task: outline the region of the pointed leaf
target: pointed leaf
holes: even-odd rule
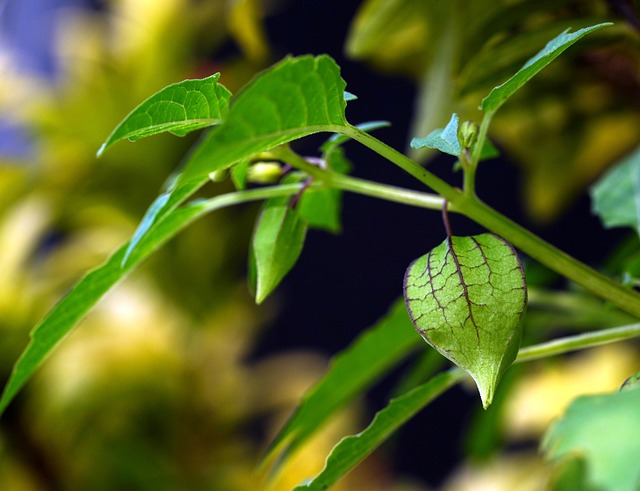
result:
[[[470,237],[449,237],[439,246],[413,262],[406,271],[404,289],[406,305],[416,329],[424,339],[444,356],[469,373],[476,381],[485,409],[491,403],[496,386],[504,372],[516,357],[521,337],[520,321],[526,306],[526,290],[525,279],[521,264],[513,247],[501,238],[491,234],[483,234]]]
[[[605,174],[590,190],[593,212],[600,217],[605,227],[614,227],[627,226],[632,228],[640,235],[640,147]]]
[[[574,456],[582,457],[586,465],[587,480],[596,489],[606,491],[637,491],[640,481],[640,468],[637,463],[640,453],[640,418],[639,414],[640,402],[640,389],[632,388],[611,394],[581,397],[572,402],[563,417],[551,426],[544,438],[543,448],[548,457],[557,460]]]
[[[424,137],[414,138],[411,142],[411,147],[415,149],[428,148],[432,148],[457,157],[461,154],[461,149],[458,137],[458,116],[454,113],[446,127],[443,129],[436,129]]]
[[[345,83],[340,76],[339,67],[329,56],[323,55],[318,57],[306,56],[285,59],[258,76],[232,100],[228,115],[223,123],[211,131],[196,148],[187,162],[184,170],[178,177],[164,206],[156,210],[147,223],[151,224],[191,195],[204,183],[211,172],[228,167],[282,144],[318,132],[337,132],[347,124],[344,113],[346,105],[344,98]],[[136,237],[142,237],[149,229],[141,224]],[[136,248],[137,241],[133,240],[130,249]]]
[[[98,157],[111,145],[123,139],[134,140],[168,131],[179,136],[183,136],[192,131],[220,123],[227,113],[228,103],[231,94],[225,87],[218,83],[221,74],[218,73],[203,79],[187,80],[167,86],[144,101],[126,116],[123,120],[113,131],[98,151]]]
[[[569,28],[555,38],[548,42],[546,46],[532,58],[528,60],[520,70],[508,80],[502,84],[492,89],[488,96],[483,99],[480,109],[489,112],[494,112],[510,97],[527,82],[559,56],[563,52],[580,39],[586,35],[594,31],[606,26],[612,25],[612,23],[602,23],[592,26],[577,30],[573,33],[569,33]]]
[[[286,452],[291,453],[303,444],[338,410],[373,385],[375,381],[394,367],[414,349],[418,346],[419,339],[411,328],[411,323],[403,302],[397,302],[388,314],[375,325],[365,331],[346,349],[334,358],[328,371],[307,393],[294,413],[271,444],[264,459],[268,459],[286,443],[287,447]]]
[[[391,400],[387,407],[377,413],[370,425],[364,430],[358,434],[346,437],[337,444],[328,457],[323,471],[308,482],[295,488],[294,491],[317,491],[326,490],[355,467],[360,462],[391,436],[393,432],[403,425],[427,405],[463,378],[463,372],[459,370],[454,370],[436,376],[427,383],[419,386],[399,397]]]
[[[306,222],[301,218],[297,211],[288,204],[266,203],[258,219],[254,233],[252,247],[256,268],[256,301],[259,305],[278,285],[295,264],[302,250],[307,228]]]
[[[2,413],[15,396],[51,352],[73,329],[76,325],[103,296],[141,262],[171,238],[206,213],[228,206],[249,201],[266,198],[275,194],[273,189],[260,189],[217,196],[209,200],[196,202],[175,210],[168,214],[143,238],[125,266],[121,266],[127,249],[127,243],[120,248],[100,266],[86,274],[48,313],[32,330],[30,342],[15,365],[0,400],[0,413]],[[278,191],[283,195],[292,195],[299,190],[300,186],[281,186]]]

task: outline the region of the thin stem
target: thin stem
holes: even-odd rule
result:
[[[448,238],[450,239],[452,235],[453,235],[451,226],[449,221],[448,212],[447,207],[448,209],[448,202],[445,200],[442,206],[442,217],[445,230]]]
[[[470,156],[465,155],[461,156],[463,160],[464,178],[463,190],[466,195],[474,197],[476,196],[475,187],[475,180],[477,168],[479,164],[481,154],[487,138],[488,130],[493,114],[492,112],[485,113],[479,129],[478,136]]]
[[[460,201],[462,194],[460,190],[452,186],[432,173],[428,171],[401,153],[367,133],[353,126],[345,126],[339,130],[344,134],[364,145],[396,165],[411,175],[444,198],[453,204]]]
[[[290,165],[312,176],[316,182],[325,186],[352,192],[359,194],[417,207],[439,210],[442,208],[444,201],[441,197],[433,194],[420,192],[374,182],[341,174],[328,170],[322,169],[309,163],[301,156],[287,148],[282,148],[278,153],[278,158]],[[450,211],[458,211],[453,207],[449,206]]]
[[[596,271],[553,246],[482,202],[473,194],[465,194],[426,170],[399,152],[381,142],[372,136],[353,127],[345,127],[343,132],[386,158],[438,193],[458,211],[494,233],[499,235],[536,260],[628,313],[640,318],[640,295]],[[489,117],[486,116],[481,127],[478,142],[482,141],[489,123]]]
[[[640,323],[586,333],[566,337],[520,349],[515,363],[525,362],[578,350],[616,342],[640,336]]]
[[[623,310],[635,316],[640,318],[640,295],[632,290],[593,269],[550,244],[477,199],[475,198],[459,204],[459,211],[479,224],[507,240],[534,259],[578,284],[599,297],[604,299]]]

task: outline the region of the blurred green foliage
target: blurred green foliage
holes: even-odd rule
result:
[[[254,435],[253,427],[275,428],[325,364],[320,356],[301,353],[284,354],[253,363],[246,362],[259,328],[272,315],[266,306],[257,314],[243,279],[252,220],[257,207],[234,210],[204,219],[173,241],[102,302],[46,364],[30,386],[0,422],[0,489],[7,490],[199,490],[256,490],[262,485],[254,468],[264,441]],[[0,162],[0,371],[6,376],[26,342],[29,329],[76,280],[130,237],[145,209],[195,139],[161,136],[135,144],[120,144],[98,161],[96,151],[118,122],[142,100],[169,83],[222,71],[225,85],[235,91],[269,61],[269,48],[262,25],[260,3],[253,0],[193,2],[178,0],[155,2],[129,0],[109,3],[104,13],[66,12],[57,31],[58,54],[63,64],[59,85],[49,85],[16,72],[2,77],[2,92],[13,95],[0,101],[3,112],[27,126],[33,135],[35,154],[32,160]],[[286,490],[319,469],[335,438],[353,423],[353,414],[333,422],[337,431],[320,437],[269,489]],[[231,36],[241,51],[218,64],[213,56]],[[352,484],[364,479],[355,475]],[[219,190],[230,184],[215,184]]]

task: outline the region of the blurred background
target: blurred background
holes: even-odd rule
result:
[[[349,91],[360,97],[347,108],[350,123],[387,119],[393,125],[375,134],[394,148],[407,149],[408,141],[446,123],[452,111],[477,122],[479,100],[561,31],[612,19],[617,24],[585,39],[521,91],[496,119],[491,136],[504,156],[481,166],[477,189],[482,199],[576,257],[619,278],[636,278],[640,269],[637,234],[604,229],[590,211],[588,188],[603,172],[640,143],[640,57],[636,3],[610,0],[570,1],[270,0],[5,0],[0,2],[0,372],[5,381],[33,326],[73,283],[130,237],[143,214],[197,137],[162,136],[116,145],[98,161],[94,155],[114,126],[137,104],[168,83],[222,72],[221,82],[234,93],[260,71],[287,54],[328,53],[340,63]],[[325,370],[330,358],[385,313],[400,293],[404,270],[412,260],[441,242],[444,236],[439,214],[349,195],[344,198],[343,233],[310,232],[300,262],[271,299],[258,309],[245,286],[246,255],[258,204],[220,211],[191,226],[109,294],[50,358],[0,421],[0,490],[287,490],[321,469],[327,453],[342,435],[360,431],[389,397],[402,369],[340,415],[289,463],[280,477],[266,489],[254,467],[261,453],[303,393]],[[538,439],[550,421],[579,393],[612,390],[639,367],[637,344],[621,344],[511,370],[503,385],[505,396],[484,413],[472,387],[454,389],[421,413],[391,441],[337,486],[336,490],[541,489],[549,469],[536,453]],[[632,320],[524,257],[531,291],[526,343],[562,333],[620,325]],[[408,187],[416,184],[393,166],[352,143],[345,148],[358,176]],[[412,154],[452,183],[460,180],[449,159],[427,154]],[[315,155],[325,136],[314,136],[295,146],[302,154]],[[478,233],[478,226],[453,216],[455,234]],[[210,185],[209,194],[231,190],[230,183]]]

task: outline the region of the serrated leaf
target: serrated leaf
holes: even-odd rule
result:
[[[592,211],[599,216],[605,227],[612,227],[629,226],[640,234],[640,147],[610,170],[591,188],[590,192],[592,200]]]
[[[369,426],[361,432],[344,438],[336,445],[328,457],[323,471],[308,482],[295,488],[294,491],[319,491],[328,489],[366,457],[370,454],[395,431],[436,398],[457,383],[463,378],[462,372],[458,370],[439,374],[428,382],[415,388],[407,393],[390,401],[386,408],[378,412]]]
[[[444,129],[438,129],[434,130],[425,137],[413,138],[411,142],[411,147],[415,149],[429,148],[436,149],[442,152],[458,157],[462,151],[458,139],[458,116],[454,113]]]
[[[228,206],[255,199],[264,199],[267,195],[264,189],[218,196],[208,200],[191,203],[164,216],[142,240],[124,267],[122,263],[128,248],[126,244],[121,247],[101,265],[86,274],[47,314],[32,330],[30,342],[15,365],[0,400],[0,413],[2,413],[15,396],[51,352],[73,329],[76,325],[103,296],[141,262],[171,238],[206,213]],[[291,196],[299,187],[282,187]]]
[[[255,260],[256,274],[256,301],[259,305],[278,285],[295,264],[302,250],[307,228],[306,221],[302,219],[296,209],[292,207],[287,203],[279,204],[266,202],[255,226],[252,244],[252,249]]]
[[[344,98],[345,83],[341,77],[339,67],[329,56],[322,55],[317,57],[307,56],[285,59],[259,75],[232,100],[228,115],[221,125],[211,130],[196,148],[187,162],[184,170],[177,178],[163,207],[157,209],[153,215],[148,213],[146,225],[150,225],[191,195],[204,183],[211,172],[228,167],[287,142],[318,132],[336,133],[347,124],[344,113],[346,105]],[[131,249],[136,247],[137,241],[150,229],[142,224],[136,233],[137,240],[131,242]]]
[[[167,86],[147,99],[130,112],[114,130],[97,152],[98,157],[111,145],[123,139],[135,140],[168,131],[178,136],[183,136],[192,131],[219,124],[226,115],[231,94],[224,86],[218,83],[221,74],[217,73],[203,79],[186,80]]]
[[[468,237],[450,236],[439,246],[410,264],[405,274],[404,294],[407,307],[415,327],[425,340],[447,358],[470,374],[476,382],[485,409],[491,403],[495,389],[503,373],[516,357],[521,337],[520,321],[526,306],[526,285],[522,267],[513,246],[491,233]]]
[[[365,331],[346,349],[334,358],[328,371],[304,396],[299,406],[271,444],[264,459],[268,459],[279,449],[287,443],[286,453],[291,453],[306,442],[333,414],[354,398],[368,389],[384,374],[390,370],[410,352],[418,346],[418,339],[412,331],[410,320],[403,302],[397,302],[386,316],[373,326]]]
[[[603,23],[577,30],[570,34],[568,29],[547,43],[545,47],[533,57],[527,61],[519,71],[504,83],[492,89],[488,96],[483,99],[480,109],[489,112],[495,112],[503,103],[532,78],[554,60],[563,52],[580,39],[586,35],[605,26],[612,25],[612,23]]]
[[[178,180],[178,187],[183,183],[200,179],[218,168],[230,165],[248,157],[310,134],[325,131],[334,132],[347,124],[344,114],[346,103],[344,99],[345,82],[340,77],[339,68],[330,57],[324,55],[316,57],[308,56],[287,58],[260,75],[232,101],[229,113],[224,123],[209,133],[208,137],[198,146]]]
[[[610,394],[581,397],[573,401],[561,419],[554,423],[546,433],[543,443],[543,448],[548,457],[555,460],[579,456],[586,462],[586,478],[594,488],[604,491],[638,491],[640,484],[640,468],[637,463],[640,453],[640,418],[638,408],[640,408],[640,389],[635,388]]]

